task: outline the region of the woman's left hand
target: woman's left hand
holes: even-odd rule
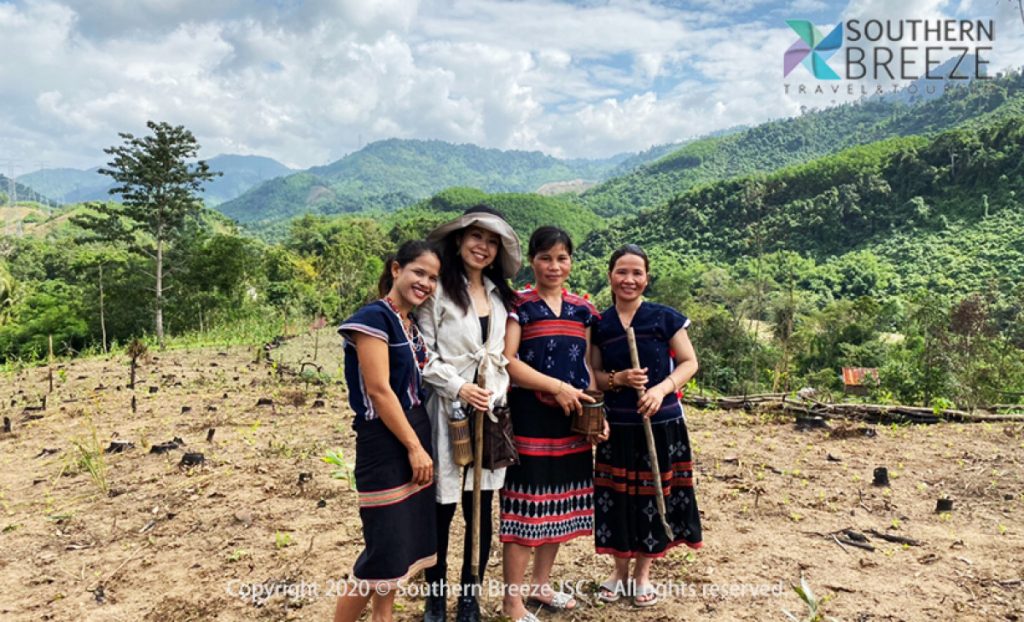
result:
[[[610,427],[606,419],[603,423],[603,429],[601,433],[597,434],[588,435],[588,440],[592,445],[596,445],[607,440],[610,435]]]
[[[642,396],[638,399],[638,411],[644,418],[648,418],[654,415],[660,409],[666,394],[664,390],[660,388],[660,384],[646,390]]]
[[[583,391],[561,381],[558,392],[554,394],[554,398],[567,417],[574,413],[578,414],[582,414],[583,410],[583,402],[590,403],[594,403],[595,399],[587,394]]]
[[[643,368],[634,368],[622,370],[616,373],[619,377],[618,379],[621,384],[618,386],[641,390],[645,389],[648,382],[647,367]]]

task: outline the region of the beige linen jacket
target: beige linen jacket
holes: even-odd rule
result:
[[[485,346],[481,338],[480,323],[472,304],[465,313],[445,294],[439,284],[433,296],[416,310],[417,323],[431,355],[423,370],[423,378],[429,391],[426,408],[431,420],[436,479],[436,495],[438,503],[448,504],[460,501],[462,490],[472,490],[472,476],[463,478],[463,469],[453,462],[447,421],[462,384],[473,381],[478,369],[483,386],[492,391],[492,405],[505,402],[510,380],[506,368],[508,362],[503,353],[507,314],[496,287],[488,278],[483,277],[491,307],[488,338]],[[498,490],[504,483],[505,469],[491,470],[483,469],[482,490]]]

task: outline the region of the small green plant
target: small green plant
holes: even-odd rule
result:
[[[328,451],[321,459],[326,463],[336,466],[337,467],[331,474],[331,478],[347,480],[351,489],[355,489],[354,465],[345,460],[342,448],[337,449]]]
[[[940,396],[932,399],[931,406],[935,415],[939,415],[944,411],[954,408],[955,404],[950,400]]]
[[[814,594],[806,580],[802,575],[800,581],[800,586],[792,585],[793,589],[807,608],[806,615],[802,618],[797,617],[796,615],[785,609],[782,610],[789,620],[796,622],[838,622],[836,618],[825,616],[822,610],[825,603],[829,600],[828,597],[819,598]]]
[[[250,557],[250,552],[244,549],[236,549],[228,556],[227,561],[231,563],[234,563]]]
[[[313,368],[303,367],[300,373],[300,379],[306,386],[307,391],[310,384],[321,386],[325,386],[333,383],[334,380],[331,374]]]
[[[268,457],[275,456],[289,459],[293,456],[295,449],[284,440],[278,440],[276,437],[269,440],[268,439],[267,448],[260,453]]]
[[[244,442],[251,447],[256,445],[256,436],[259,431],[262,424],[260,420],[256,419],[248,429],[242,430],[238,434]]]
[[[107,479],[107,464],[104,456],[103,449],[98,440],[97,432],[90,417],[88,424],[90,432],[89,438],[82,440],[77,439],[70,441],[75,451],[75,461],[74,468],[78,471],[84,471],[88,473],[92,481],[100,491],[105,494],[109,493],[109,483]]]
[[[294,543],[292,535],[286,532],[275,532],[275,548],[281,549],[293,545]]]

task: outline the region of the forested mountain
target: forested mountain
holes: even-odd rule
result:
[[[697,140],[628,174],[614,178],[584,193],[583,198],[598,214],[607,215],[629,213],[663,204],[675,195],[701,184],[736,176],[763,173],[840,151],[845,148],[895,137],[939,132],[968,121],[1021,111],[1024,84],[1018,71],[998,79],[973,81],[970,85],[949,89],[941,98],[909,104],[896,99],[875,99],[807,113],[798,117],[766,123],[734,134]]]
[[[268,180],[290,174],[293,170],[274,159],[260,156],[224,154],[211,158],[208,162],[211,171],[221,171],[223,175],[205,184],[203,197],[207,205],[215,206],[238,197],[250,189]]]
[[[290,173],[291,169],[273,159],[259,156],[249,156],[225,154],[216,156],[207,161],[212,171],[220,171],[223,175],[206,184],[203,198],[208,205],[215,205],[234,198],[263,181]],[[64,204],[92,201],[105,201],[110,199],[109,189],[113,186],[112,179],[98,173],[99,166],[86,170],[67,168],[43,169],[20,176],[19,181],[46,196]]]
[[[890,139],[856,147],[766,175],[747,176],[709,184],[682,193],[663,206],[627,218],[617,226],[593,233],[581,249],[588,256],[605,257],[622,242],[640,243],[652,253],[680,261],[706,261],[723,264],[784,251],[793,252],[820,263],[865,249],[892,258],[884,284],[854,285],[855,279],[837,285],[830,295],[842,297],[899,293],[922,287],[945,293],[964,293],[998,285],[1007,291],[1024,279],[1024,232],[1020,199],[1024,194],[1024,114],[964,126],[929,138],[917,136]],[[819,289],[821,284],[802,283],[806,289]]]
[[[654,145],[643,151],[625,158],[608,174],[608,178],[612,179],[628,173],[646,164],[657,160],[675,151],[696,140],[726,136],[746,130],[748,126],[737,126],[712,132],[694,139],[664,144]]]
[[[1024,393],[1024,99],[1020,70],[994,81],[980,81],[916,106],[876,99],[691,143],[601,189],[632,212],[609,218],[593,212],[594,197],[543,197],[530,192],[550,178],[571,179],[629,164],[630,159],[569,163],[535,153],[505,152],[427,141],[383,141],[328,166],[272,180],[224,207],[242,209],[255,197],[279,211],[248,216],[272,219],[247,223],[248,231],[274,229],[267,242],[245,236],[221,213],[206,208],[177,231],[166,256],[173,268],[164,312],[170,332],[188,335],[224,330],[251,336],[323,315],[337,322],[374,294],[384,255],[405,239],[419,238],[469,205],[485,202],[504,212],[524,243],[538,224],[558,224],[568,229],[578,246],[568,288],[590,293],[599,308],[610,304],[606,260],[613,249],[626,242],[643,244],[651,258],[650,299],[677,307],[693,319],[690,334],[701,360],[699,388],[736,394],[812,387],[841,391],[838,369],[843,366],[878,367],[879,381],[868,398],[881,404],[896,400],[938,406],[1002,403]],[[100,241],[82,226],[90,205],[38,211],[0,243],[0,362],[38,359],[47,353],[49,334],[60,354],[95,351],[151,331],[150,257],[139,249],[148,232],[136,230]],[[514,281],[520,286],[533,278],[526,266]]]
[[[474,145],[456,145],[440,141],[390,139],[373,143],[333,163],[267,182],[218,207],[225,214],[243,223],[285,220],[304,213],[333,214],[376,210],[393,210],[416,202],[448,187],[469,186],[489,192],[532,192],[547,182],[577,179],[603,179],[625,156],[601,160],[560,160],[539,152],[509,151],[482,148]]]
[[[50,196],[35,189],[23,183],[23,177],[18,177],[18,181],[14,185],[14,191],[15,197],[11,197],[11,180],[0,173],[0,205],[4,205],[16,198],[18,202],[25,201],[29,201],[52,205],[56,203]]]
[[[559,196],[542,196],[530,193],[498,193],[490,194],[471,188],[451,188],[420,202],[396,215],[404,222],[412,222],[431,214],[439,224],[452,218],[466,209],[478,204],[485,203],[500,211],[523,238],[524,244],[529,233],[538,227],[556,222],[577,240],[585,239],[587,235],[603,226],[602,220],[585,207],[570,199]],[[426,230],[410,232],[424,236]]]
[[[98,174],[98,167],[85,170],[68,168],[42,169],[20,176],[19,181],[62,204],[79,202],[91,200],[108,200],[107,188],[111,186],[110,179]]]

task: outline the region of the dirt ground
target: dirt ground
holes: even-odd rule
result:
[[[51,394],[45,366],[0,376],[2,415],[12,420],[12,433],[0,432],[0,617],[4,620],[330,620],[334,604],[332,593],[346,579],[361,545],[355,493],[321,457],[336,447],[351,461],[354,441],[343,384],[308,385],[265,362],[255,363],[256,348],[160,352],[142,364],[136,389],[137,413],[132,413],[126,360],[97,358],[72,362],[55,370]],[[822,613],[846,621],[1024,620],[1024,426],[979,424],[900,427],[833,422],[830,429],[797,430],[790,419],[765,414],[690,410],[688,423],[696,454],[697,491],[706,545],[698,553],[677,549],[654,566],[662,597],[655,607],[640,610],[625,602],[599,607],[591,598],[595,583],[609,574],[611,558],[594,556],[592,538],[580,538],[562,547],[554,577],[581,595],[576,613],[539,613],[542,620],[785,620],[784,608],[802,617],[807,611],[790,586],[803,576],[822,601]],[[412,594],[398,597],[395,619],[419,620],[423,600]],[[484,606],[493,621],[500,601],[496,583],[485,586]],[[867,536],[872,552],[850,544],[845,528]],[[887,466],[891,487],[872,486],[873,470]],[[201,452],[206,460],[196,467],[179,467],[185,452]],[[121,453],[95,454],[114,440],[135,444]],[[179,437],[185,445],[153,454],[152,447]],[[920,546],[887,541],[869,532],[918,540]],[[936,514],[937,498],[953,498],[952,512]],[[319,359],[337,358],[338,348],[327,339]],[[489,579],[500,579],[500,549],[488,569]],[[461,548],[454,545],[449,566],[456,569]]]

